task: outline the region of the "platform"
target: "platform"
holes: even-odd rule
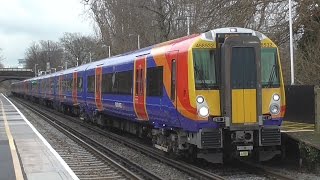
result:
[[[58,154],[43,137],[14,105],[2,94],[0,96],[0,180],[13,180],[17,179],[40,180],[55,180],[78,179],[76,175]]]
[[[306,123],[300,123],[296,122],[284,121],[281,128],[281,132],[286,134],[289,138],[293,139],[299,142],[302,142],[308,145],[320,150],[320,133],[317,133],[315,130],[315,126],[314,124]]]
[[[303,123],[288,121],[283,121],[281,128],[281,132],[287,133],[296,132],[313,132],[315,128],[315,125],[313,124],[307,123]]]

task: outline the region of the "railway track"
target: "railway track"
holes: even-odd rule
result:
[[[206,178],[210,179],[214,177],[209,177],[214,174],[199,167],[193,166],[188,163],[183,162],[174,160],[167,157],[163,156],[163,153],[153,148],[142,145],[133,140],[131,140],[126,137],[107,131],[105,131],[97,127],[81,121],[77,119],[72,117],[68,117],[68,119],[74,122],[79,123],[87,128],[97,132],[100,134],[112,139],[116,141],[123,142],[128,146],[143,153],[148,155],[165,163],[200,179]],[[244,172],[248,172],[254,174],[261,174],[261,175],[272,179],[289,180],[293,180],[294,178],[275,172],[274,170],[258,164],[250,162],[244,161],[238,161],[238,166],[242,171],[241,173],[237,172],[233,172],[236,174],[241,174]],[[190,170],[190,165],[191,167],[192,170]]]
[[[87,128],[115,141],[125,144],[125,145],[142,153],[175,168],[192,176],[198,179],[226,179],[223,177],[215,174],[206,170],[181,161],[174,160],[167,157],[163,155],[163,153],[151,147],[146,146],[140,144],[135,141],[114,133],[108,131],[102,130],[102,129],[84,122],[76,118],[68,116],[63,117],[71,121]],[[280,179],[285,180],[294,179],[294,178],[286,176],[282,174],[275,172],[271,169],[265,167],[258,164],[242,161],[238,163],[240,164],[241,170],[249,172],[253,174],[260,174],[267,178],[274,179]],[[50,112],[61,116],[62,114],[50,109],[47,110]]]
[[[93,140],[87,136],[78,132],[67,126],[63,124],[53,117],[42,111],[20,100],[15,99],[25,107],[38,116],[49,123],[72,140],[72,142],[65,143],[64,139],[57,145],[60,147],[57,151],[79,178],[80,179],[149,179],[162,179],[162,178],[142,168],[136,163],[132,162],[112,151],[100,143]]]
[[[82,122],[79,119],[64,115],[63,118],[68,119],[68,120],[85,127],[115,141],[119,142],[150,157],[168,165],[177,169],[197,179],[213,179],[217,180],[226,179],[222,177],[195,166],[189,164],[184,162],[174,160],[164,156],[163,153],[158,151],[153,148],[149,147],[139,144],[135,141],[128,139],[125,137],[106,131],[94,126],[90,126],[90,124]],[[50,121],[54,121],[53,123],[58,125],[62,127],[66,130],[75,134],[80,138],[90,142],[91,146],[94,146],[95,148],[106,148],[97,141],[90,138],[82,134],[61,122],[39,109],[39,106],[31,105],[20,99],[15,98],[15,100],[25,106],[29,109],[36,114],[41,116]],[[53,114],[61,116],[62,114],[52,110],[47,109],[44,111],[48,111]],[[116,162],[124,162],[127,160],[122,157]],[[146,179],[156,179],[160,177],[156,177],[154,178],[143,178]],[[102,151],[107,151],[106,149]]]

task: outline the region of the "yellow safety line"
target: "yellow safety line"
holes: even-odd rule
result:
[[[291,124],[304,125],[314,125],[309,123],[304,123],[294,122],[284,121],[283,125],[284,124],[288,124],[293,125]]]
[[[304,129],[300,130],[281,130],[281,132],[286,132],[284,133],[291,132],[312,132],[315,130],[309,130],[311,129],[307,130],[309,129],[302,130]]]
[[[12,135],[9,127],[5,112],[4,113],[4,108],[2,100],[0,100],[1,106],[4,122],[5,128],[9,143],[9,146],[10,148],[13,161],[14,168],[16,179],[17,180],[24,180],[20,163],[17,153],[17,152]]]

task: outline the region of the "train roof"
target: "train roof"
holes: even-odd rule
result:
[[[250,34],[253,36],[257,36],[260,40],[261,41],[267,38],[269,38],[268,37],[264,35],[264,34],[254,30],[246,28],[236,27],[228,27],[226,28],[220,28],[211,30],[201,34],[202,39],[204,39],[210,41],[215,41],[216,39],[217,34]]]
[[[165,46],[175,44],[192,38],[199,37],[205,40],[210,41],[215,41],[217,34],[243,34],[243,33],[252,35],[257,36],[260,40],[264,40],[268,37],[257,31],[252,30],[252,29],[236,27],[228,27],[226,28],[221,28],[215,29],[199,34],[194,34],[187,36],[168,41],[164,42],[154,45],[137,50],[125,53],[108,58],[106,58],[93,62],[81,65],[77,67],[73,67],[66,70],[63,70],[53,73],[28,79],[29,80],[36,80],[55,76],[60,75],[69,74],[78,71],[78,72],[93,69],[98,66],[110,66],[131,63],[137,56],[150,54],[152,49],[152,48]]]

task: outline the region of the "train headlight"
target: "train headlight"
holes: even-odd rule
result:
[[[230,28],[230,32],[237,32],[237,28]]]
[[[275,101],[279,101],[280,100],[280,96],[278,94],[274,94],[273,97],[274,102]]]
[[[207,117],[209,115],[209,111],[208,107],[203,106],[203,108],[202,106],[199,110],[199,115],[202,117]]]
[[[202,104],[204,101],[204,97],[200,96],[198,96],[196,100],[199,104]]]
[[[280,110],[280,107],[276,104],[272,104],[270,107],[270,113],[274,115],[275,115],[279,114]]]

